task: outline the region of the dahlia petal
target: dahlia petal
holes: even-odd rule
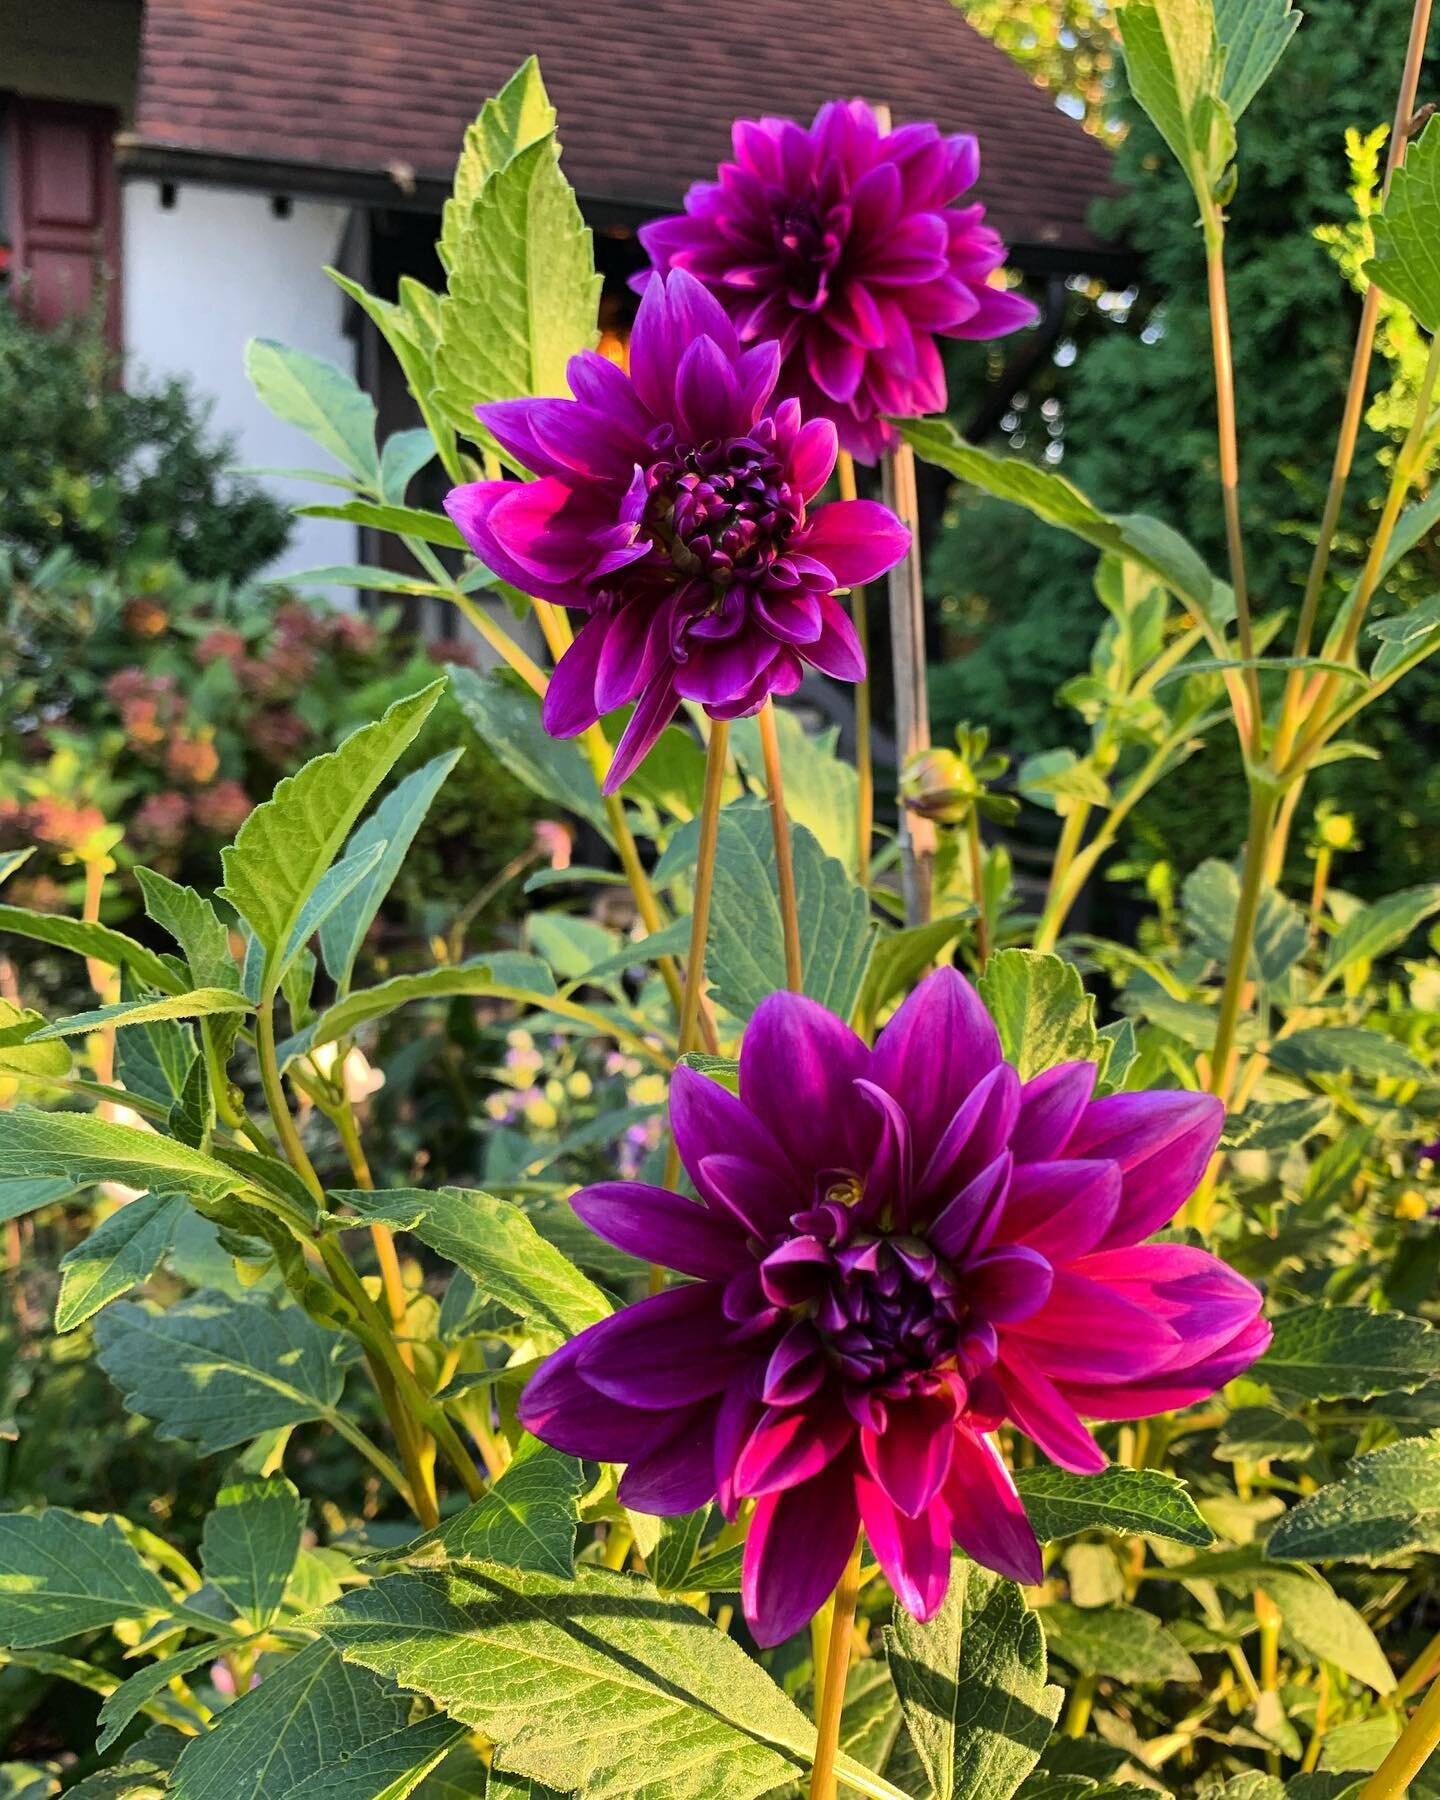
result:
[[[917,1163],[924,1168],[952,1118],[976,1083],[1002,1060],[998,1032],[971,985],[951,967],[927,975],[883,1028],[872,1054],[870,1077],[898,1099],[910,1119]]]
[[[980,1078],[946,1126],[920,1178],[919,1189],[926,1196],[943,1197],[990,1165],[1001,1151],[1011,1145],[1013,1128],[1019,1110],[1021,1087],[1014,1067],[1002,1061]]]
[[[790,1187],[795,1173],[779,1140],[742,1100],[719,1083],[681,1064],[672,1074],[669,1101],[670,1122],[682,1163],[704,1198],[717,1199],[697,1176],[702,1160],[714,1156],[730,1156],[768,1172],[772,1185]]]
[[[642,402],[659,420],[672,417],[677,373],[687,345],[701,336],[712,338],[721,352],[733,359],[740,351],[734,330],[722,306],[697,279],[681,268],[646,284],[631,333],[630,346],[631,379]]]
[[[1106,1251],[1079,1260],[1072,1273],[1096,1281],[1166,1323],[1176,1332],[1178,1341],[1166,1369],[1174,1370],[1201,1362],[1224,1347],[1259,1315],[1263,1301],[1260,1290],[1215,1256],[1195,1246],[1180,1244],[1152,1244]]]
[[[854,397],[864,374],[866,357],[863,348],[822,327],[817,327],[808,334],[805,347],[806,363],[811,377],[828,399],[840,405],[850,402]]]
[[[967,1293],[980,1317],[995,1325],[1012,1325],[1030,1317],[1046,1303],[1054,1283],[1054,1271],[1047,1258],[1032,1247],[1013,1245],[986,1253],[969,1264],[965,1277]]]
[[[632,700],[656,676],[652,658],[647,653],[653,635],[651,627],[654,621],[642,605],[621,605],[605,619],[607,627],[596,664],[593,700],[599,713],[603,715]]]
[[[606,795],[612,794],[636,771],[673,717],[679,703],[673,683],[668,679],[656,677],[642,694],[616,747],[601,791]]]
[[[869,1052],[861,1039],[833,1013],[801,994],[775,993],[761,1002],[744,1033],[740,1055],[740,1101],[784,1146],[795,1167],[803,1173],[849,1165],[854,1108],[850,1084],[868,1068]]]
[[[745,1156],[721,1154],[705,1156],[688,1168],[698,1192],[718,1207],[724,1208],[752,1234],[765,1239],[773,1235],[802,1201],[798,1179],[791,1173],[778,1174],[772,1169]]]
[[[735,365],[734,374],[738,389],[741,415],[744,421],[742,431],[750,428],[762,413],[775,388],[780,373],[781,355],[779,344],[768,340],[742,352]]]
[[[585,1382],[602,1394],[645,1411],[663,1411],[705,1399],[724,1390],[746,1352],[724,1344],[724,1324],[719,1289],[709,1282],[671,1288],[634,1303],[582,1333],[577,1369]]]
[[[1053,1377],[1080,1381],[1147,1376],[1167,1369],[1181,1340],[1173,1326],[1112,1286],[1064,1270],[1056,1271],[1048,1301],[1038,1312],[1007,1328],[1006,1341],[1022,1339],[1028,1356]]]
[[[1014,1168],[997,1236],[1005,1243],[1020,1243],[1042,1253],[1054,1265],[1070,1264],[1094,1248],[1109,1228],[1120,1201],[1121,1179],[1119,1168],[1113,1161],[1078,1160],[1020,1163]]]
[[[656,422],[640,400],[629,377],[621,367],[599,352],[587,350],[574,354],[567,363],[567,380],[576,399],[611,418],[625,431],[644,440]]]
[[[887,507],[866,499],[831,501],[815,511],[803,538],[803,549],[830,569],[837,587],[846,587],[872,581],[902,560],[910,546],[910,532]]]
[[[722,706],[749,692],[774,660],[777,646],[765,633],[749,629],[727,639],[690,638],[687,659],[675,667],[672,678],[675,691],[684,698],[695,700],[706,706]]]
[[[763,1405],[755,1393],[752,1364],[733,1377],[721,1400],[716,1420],[714,1438],[715,1478],[717,1502],[726,1521],[734,1522],[740,1506],[740,1497],[735,1490],[734,1475],[738,1458],[763,1410]]]
[[[673,1516],[690,1512],[708,1503],[716,1494],[714,1445],[716,1409],[714,1404],[689,1410],[674,1433],[653,1447],[646,1456],[631,1461],[618,1483],[617,1495],[623,1505],[656,1516]]]
[[[838,1398],[828,1390],[803,1410],[791,1407],[767,1407],[737,1459],[734,1482],[737,1493],[747,1497],[766,1495],[799,1485],[822,1471],[845,1449],[855,1434],[856,1425]]]
[[[861,1434],[861,1450],[870,1475],[897,1509],[913,1519],[929,1507],[948,1477],[956,1431],[955,1403],[949,1392],[943,1389],[932,1395],[916,1394],[888,1405],[884,1431],[865,1430]]]
[[[527,1386],[520,1400],[519,1415],[524,1428],[567,1454],[604,1462],[625,1462],[648,1454],[655,1444],[663,1441],[689,1413],[689,1407],[660,1411],[642,1411],[602,1395],[585,1381],[578,1367],[587,1334],[583,1332],[549,1356]]]
[[[853,1550],[859,1527],[853,1465],[843,1456],[806,1482],[759,1500],[749,1529],[742,1568],[742,1606],[756,1640],[762,1648],[775,1647],[807,1624],[837,1585]]]
[[[893,1504],[879,1484],[862,1476],[855,1482],[861,1518],[867,1538],[900,1605],[922,1623],[932,1618],[943,1602],[949,1585],[952,1562],[952,1542],[945,1508],[931,1507],[917,1516],[908,1516]]]
[[[597,721],[600,711],[596,701],[597,670],[610,627],[609,619],[597,613],[587,620],[552,671],[542,705],[542,722],[545,730],[553,737],[567,738],[579,735]]]
[[[946,1204],[926,1230],[927,1241],[942,1255],[952,1262],[959,1262],[978,1249],[984,1249],[991,1239],[1003,1214],[1004,1199],[1014,1160],[1007,1149],[984,1167]]]
[[[883,1206],[891,1206],[897,1226],[906,1227],[912,1222],[914,1195],[913,1168],[908,1117],[893,1096],[866,1079],[855,1079],[853,1089],[875,1118],[875,1142],[861,1159],[866,1169],[865,1192],[857,1207],[868,1218],[873,1218]]]
[[[1018,1164],[1047,1161],[1062,1151],[1091,1097],[1098,1070],[1090,1060],[1058,1064],[1029,1080],[1021,1089],[1018,1117],[1010,1140]]]
[[[523,452],[527,440],[544,464],[536,473],[558,472],[562,479],[573,480],[574,473],[621,486],[628,484],[637,458],[645,452],[645,439],[637,433],[622,431],[610,415],[570,399],[545,398],[492,403],[480,409],[482,420],[504,445],[503,429]]]
[[[485,481],[457,486],[447,494],[443,506],[473,552],[492,573],[529,594],[552,601],[584,604],[585,596],[570,578],[554,583],[540,579],[530,564],[521,562],[512,553],[507,541],[491,528],[496,510],[520,484],[504,481]]]
[[[768,1406],[797,1406],[814,1395],[826,1380],[829,1370],[822,1339],[811,1322],[802,1318],[789,1327],[772,1353],[765,1369],[762,1397]]]
[[[975,313],[955,335],[973,339],[998,337],[1036,323],[1040,316],[1040,308],[1019,293],[986,285],[977,290],[978,305]]]
[[[676,399],[682,423],[695,443],[743,434],[753,421],[753,412],[743,405],[733,366],[711,337],[699,337],[690,342],[683,352],[677,372]]]
[[[1082,1114],[1066,1145],[1067,1154],[1078,1158],[1115,1160],[1123,1176],[1121,1201],[1113,1223],[1102,1242],[1102,1248],[1134,1244],[1167,1224],[1196,1188],[1217,1145],[1225,1117],[1224,1105],[1213,1096],[1185,1091],[1115,1094],[1091,1103]]]
[[[575,494],[568,482],[556,476],[543,476],[533,481],[502,483],[502,493],[489,512],[486,522],[491,551],[501,550],[522,574],[522,587],[537,580],[553,587],[575,581],[586,572],[595,556],[593,537],[583,529],[568,527],[564,514],[575,505]]]
[[[749,1259],[744,1238],[728,1214],[710,1210],[667,1190],[637,1182],[607,1182],[592,1186],[572,1196],[571,1205],[588,1226],[609,1243],[643,1259],[694,1277],[724,1281]]]
[[[1041,1551],[1011,1476],[992,1442],[962,1428],[957,1434],[950,1477],[945,1492],[953,1537],[971,1559],[1022,1585],[1036,1585],[1044,1578]]]
[[[812,418],[801,428],[791,449],[789,459],[789,475],[807,502],[822,490],[834,469],[838,453],[838,438],[834,422],[826,418]]]
[[[1044,1371],[1008,1338],[996,1372],[1009,1415],[1018,1427],[1056,1464],[1075,1473],[1096,1473],[1108,1466],[1108,1458],[1081,1422],[1076,1409]]]
[[[819,602],[823,626],[821,637],[804,647],[804,659],[823,673],[837,680],[851,682],[863,679],[866,672],[866,662],[853,623],[845,610],[832,595],[824,595]]]

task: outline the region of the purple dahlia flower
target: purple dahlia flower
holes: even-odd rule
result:
[[[716,293],[733,317],[742,342],[777,339],[783,355],[780,391],[800,400],[807,416],[833,417],[844,448],[869,461],[896,439],[885,415],[912,416],[945,409],[946,383],[935,336],[992,339],[1035,321],[1038,310],[1023,297],[988,284],[1006,254],[1000,236],[984,222],[983,204],[955,205],[979,175],[979,148],[973,135],[942,136],[933,123],[911,124],[883,134],[868,104],[857,100],[823,105],[809,130],[778,117],[734,123],[734,161],[721,164],[717,181],[692,185],[682,214],[641,227],[640,240],[658,270],[687,269]]]
[[[864,656],[835,590],[875,578],[905,555],[910,534],[889,509],[868,500],[839,501],[812,508],[837,459],[836,430],[827,418],[805,421],[794,398],[771,405],[780,358],[774,343],[743,349],[725,311],[698,281],[680,272],[651,284],[639,308],[630,344],[630,374],[592,351],[571,358],[567,373],[575,399],[513,400],[476,409],[509,458],[538,477],[527,483],[489,481],[455,488],[446,499],[448,512],[485,565],[529,595],[590,614],[552,676],[542,715],[551,735],[575,736],[617,706],[636,702],[605,784],[610,793],[634,771],[684,698],[697,701],[716,719],[757,712],[769,695],[794,692],[806,663],[844,681],[864,676]]]
[[[678,1147],[701,1203],[640,1183],[602,1183],[575,1196],[576,1211],[606,1240],[690,1278],[589,1328],[548,1358],[524,1395],[520,1417],[533,1433],[574,1455],[627,1464],[619,1495],[640,1511],[675,1515],[717,1497],[728,1518],[754,1498],[741,1587],[746,1614],[761,1644],[776,1644],[810,1619],[837,1582],[861,1526],[902,1604],[924,1620],[946,1594],[953,1545],[1015,1581],[1041,1579],[1040,1550],[991,1433],[1009,1420],[1064,1469],[1094,1473],[1107,1461],[1081,1417],[1113,1421],[1179,1408],[1208,1396],[1257,1357],[1270,1339],[1256,1288],[1198,1247],[1141,1242],[1169,1221],[1201,1178],[1224,1121],[1218,1100],[1189,1092],[1123,1093],[1093,1100],[1094,1065],[1067,1063],[1022,1083],[973,989],[949,968],[928,977],[868,1049],[839,1019],[807,999],[779,993],[758,1008],[742,1040],[739,1097],[683,1066],[674,1073],[670,1113]]]

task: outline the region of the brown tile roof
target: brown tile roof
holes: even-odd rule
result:
[[[931,117],[947,129],[976,131],[982,146],[981,194],[1003,232],[1014,244],[1082,252],[1094,243],[1084,223],[1088,204],[1108,183],[1108,155],[997,49],[968,26],[949,0],[506,0],[146,0],[135,143],[153,152],[164,149],[374,175],[404,163],[423,181],[448,178],[465,123],[529,53],[537,53],[560,120],[567,172],[584,199],[648,211],[674,209],[689,182],[707,176],[727,150],[730,119],[769,112],[808,119],[821,100],[855,93],[890,104],[897,121]]]

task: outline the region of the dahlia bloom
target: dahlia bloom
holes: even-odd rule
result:
[[[457,488],[446,498],[447,511],[486,566],[531,596],[590,614],[553,673],[544,703],[544,725],[553,736],[572,737],[621,704],[636,702],[604,787],[610,793],[636,768],[684,698],[698,701],[714,719],[731,719],[758,711],[769,695],[793,693],[807,663],[841,680],[858,680],[866,670],[854,628],[834,592],[886,572],[906,553],[910,534],[890,510],[869,500],[838,501],[811,509],[837,459],[836,427],[824,417],[806,422],[795,399],[771,405],[780,359],[774,343],[743,349],[724,310],[698,282],[683,272],[652,284],[640,304],[630,343],[630,374],[593,351],[573,357],[566,368],[574,399],[513,400],[478,407],[478,414],[510,458],[539,477],[530,483],[482,482]]]
[[[902,1604],[925,1620],[946,1594],[953,1542],[978,1561],[1021,1583],[1041,1579],[1040,1549],[990,1433],[1009,1420],[1066,1470],[1098,1472],[1107,1459],[1081,1418],[1127,1419],[1186,1406],[1211,1394],[1259,1355],[1270,1338],[1257,1289],[1200,1248],[1142,1241],[1169,1221],[1200,1179],[1219,1137],[1224,1111],[1215,1098],[1188,1092],[1122,1093],[1092,1100],[1093,1064],[1062,1064],[1024,1083],[1003,1057],[994,1025],[965,979],[945,968],[920,985],[869,1049],[836,1016],[798,995],[774,994],[758,1008],[743,1038],[738,1095],[682,1066],[674,1072],[670,1110],[677,1146],[701,1203],[640,1183],[602,1183],[575,1196],[576,1212],[609,1242],[690,1278],[591,1326],[548,1359],[524,1394],[520,1416],[529,1430],[572,1455],[627,1464],[618,1492],[646,1513],[682,1514],[717,1496],[727,1517],[754,1498],[741,1586],[745,1612],[760,1643],[777,1644],[811,1617],[837,1583],[861,1526]]]
[[[1038,310],[1021,296],[990,285],[986,278],[1004,262],[1004,246],[979,204],[955,205],[979,176],[979,148],[973,135],[942,136],[934,124],[911,124],[883,134],[868,104],[857,100],[823,105],[809,130],[778,117],[734,123],[734,161],[721,164],[716,182],[692,185],[683,213],[641,227],[639,237],[657,270],[687,269],[716,293],[732,316],[743,343],[776,338],[783,354],[780,392],[799,399],[807,415],[834,418],[844,448],[869,461],[897,437],[884,415],[911,416],[945,409],[946,383],[935,336],[992,339],[1035,321]]]

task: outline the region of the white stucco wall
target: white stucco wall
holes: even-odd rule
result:
[[[257,400],[244,373],[244,347],[251,336],[269,337],[354,369],[354,343],[342,334],[342,294],[322,269],[337,262],[348,211],[342,206],[295,200],[288,217],[276,217],[269,195],[180,183],[173,208],[162,207],[159,182],[136,178],[122,188],[124,342],[129,370],[184,375],[214,404],[213,424],[235,440],[238,465],[326,468],[329,460],[301,432],[276,420]],[[357,561],[357,532],[339,520],[296,520],[292,540],[275,571]],[[266,476],[266,484],[287,503],[344,500],[341,490]],[[353,590],[331,595],[339,603],[353,602]]]

